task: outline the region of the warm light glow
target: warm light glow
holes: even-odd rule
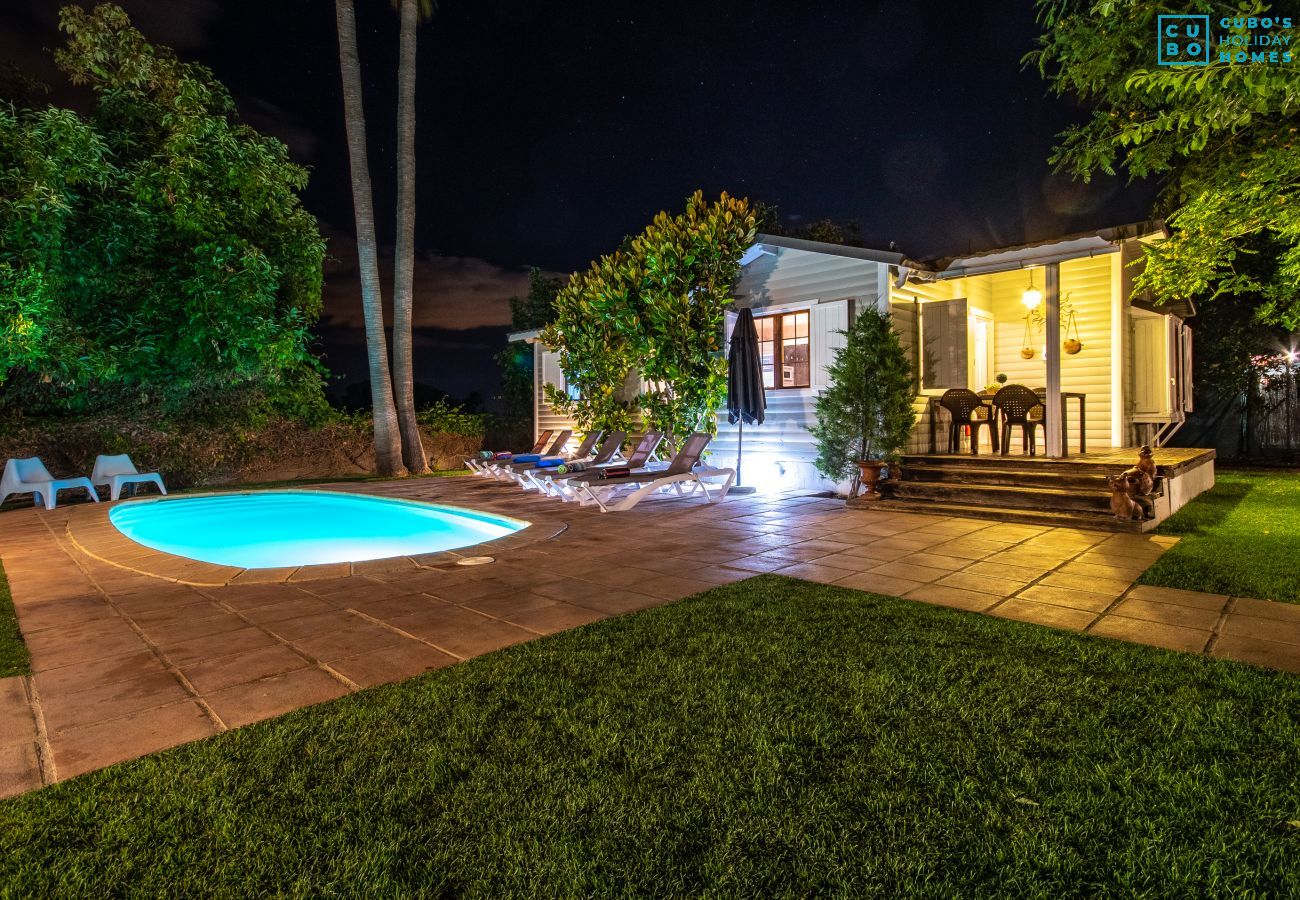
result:
[[[1029,285],[1022,295],[1022,302],[1027,309],[1032,312],[1040,305],[1043,295],[1034,285],[1033,270],[1029,269],[1030,276]]]

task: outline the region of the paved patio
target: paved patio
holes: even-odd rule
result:
[[[341,485],[336,489],[459,504],[527,519],[534,524],[516,536],[466,551],[495,557],[491,564],[465,567],[454,553],[340,566],[249,573],[182,561],[120,543],[102,527],[107,505],[71,505],[51,512],[23,509],[1,513],[0,550],[32,661],[33,676],[0,680],[0,796],[11,795],[112,764],[586,623],[670,602],[724,583],[770,572],[1124,640],[1300,672],[1300,606],[1132,585],[1174,539],[846,508],[841,501],[808,497],[734,497],[712,507],[697,500],[649,500],[631,513],[610,515],[521,493],[519,489],[468,477]]]

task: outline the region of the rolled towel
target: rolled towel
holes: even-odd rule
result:
[[[523,464],[530,463],[535,464],[539,462],[542,458],[540,454],[525,454],[512,456],[511,458],[512,463]]]
[[[570,467],[563,463],[554,468],[555,474],[560,475],[566,474],[570,471]]]
[[[625,477],[631,474],[631,469],[627,466],[616,466],[603,468],[600,473],[602,478],[611,479]]]
[[[492,459],[494,455],[493,451],[485,450],[479,451],[479,458],[486,459]]]
[[[499,452],[494,454],[492,458],[498,460],[509,459],[513,457],[513,454],[509,452]]]
[[[564,460],[555,456],[554,458],[543,458],[537,461],[537,468],[554,468],[563,466]]]
[[[591,464],[584,461],[574,461],[565,464],[561,468],[568,472],[581,472],[587,470]]]

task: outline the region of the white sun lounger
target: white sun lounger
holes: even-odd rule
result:
[[[595,453],[576,454],[572,460],[566,461],[565,466],[577,464],[583,472],[608,464],[621,457],[622,446],[626,439],[626,431],[611,431],[606,433]],[[570,472],[559,473],[557,467],[534,467],[516,476],[524,491],[536,490],[545,495],[551,495],[548,486],[554,478],[564,479]]]
[[[464,463],[472,472],[481,474],[495,461],[490,457],[465,458]],[[540,454],[550,441],[553,431],[548,429],[541,433],[533,447],[523,453],[530,454]]]
[[[96,486],[109,487],[110,499],[115,501],[119,499],[123,486],[130,484],[154,483],[163,495],[167,494],[161,475],[156,472],[140,472],[127,454],[119,455],[100,455],[96,457],[90,481]]]
[[[631,510],[647,496],[658,491],[672,489],[678,496],[687,497],[700,492],[709,503],[724,499],[735,477],[734,468],[697,468],[698,462],[711,437],[708,433],[695,433],[687,440],[666,469],[634,471],[627,476],[615,478],[575,478],[575,491],[581,505],[597,505],[603,512]],[[715,493],[711,493],[706,478],[725,478],[724,484]],[[630,488],[631,492],[624,494],[624,490]]]
[[[95,503],[100,501],[90,479],[83,477],[57,479],[48,471],[39,458],[11,458],[6,463],[3,474],[0,478],[0,503],[13,494],[31,493],[35,503],[42,503],[47,511],[56,508],[56,497],[58,490],[84,488]]]
[[[591,459],[591,455],[602,433],[600,430],[592,430],[585,434],[581,443],[572,453],[559,457],[544,457],[536,463],[505,467],[502,471],[506,477],[516,482],[525,491],[537,489],[531,478],[532,473],[538,471],[550,471],[552,467],[540,465],[544,461],[554,461],[560,464]]]
[[[548,496],[558,498],[566,502],[574,501],[579,499],[576,488],[576,482],[599,476],[601,470],[612,465],[626,465],[636,470],[647,465],[654,457],[655,452],[662,440],[662,433],[651,431],[644,434],[637,443],[630,457],[624,462],[608,461],[580,471],[560,475],[552,473],[536,476],[539,489]]]
[[[537,459],[529,460],[525,462],[514,462],[509,459],[489,461],[488,467],[480,474],[498,480],[506,480],[515,469],[521,469],[531,468],[536,465]],[[542,457],[554,457],[561,456],[572,435],[572,430],[563,430],[558,435],[547,450],[538,456]]]

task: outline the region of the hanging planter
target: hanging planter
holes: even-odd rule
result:
[[[1025,315],[1025,328],[1022,346],[1020,353],[1022,359],[1029,360],[1034,358],[1035,352],[1030,344],[1031,338],[1031,318],[1032,314]]]
[[[1062,346],[1065,353],[1071,355],[1079,354],[1083,346],[1079,338],[1079,332],[1075,312],[1072,306],[1068,310],[1065,330],[1065,339]]]

